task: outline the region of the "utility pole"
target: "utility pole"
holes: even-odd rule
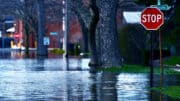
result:
[[[62,55],[67,58],[68,56],[68,43],[69,29],[69,23],[68,19],[69,21],[68,17],[69,19],[68,11],[68,7],[69,9],[68,4],[68,0],[63,0],[63,29],[62,27],[63,31],[63,35],[64,33],[63,38],[63,50],[66,52]]]

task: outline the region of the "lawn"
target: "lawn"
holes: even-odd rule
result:
[[[178,56],[175,56],[171,57],[163,61],[165,62],[162,62],[166,65],[170,65],[175,66],[176,64],[180,64],[180,57]]]
[[[123,65],[122,67],[118,67],[104,68],[100,68],[99,70],[99,68],[96,70],[101,71],[116,72],[125,73],[150,73],[150,67],[146,66],[148,67],[145,66],[135,65]],[[180,75],[180,72],[175,71],[169,68],[164,68],[163,70],[165,75],[176,74],[176,75]],[[160,68],[156,67],[154,67],[154,73],[156,74],[160,74]]]
[[[97,69],[100,71],[111,72],[126,73],[150,73],[150,67],[143,66],[133,65],[124,65],[121,67],[115,67],[107,68]],[[171,86],[169,87],[164,87],[162,88],[158,87],[152,88],[152,90],[160,92],[163,94],[178,100],[180,99],[180,86]],[[175,71],[170,68],[166,68],[168,67],[164,68],[164,75],[178,75],[179,77],[180,73],[180,72]],[[157,67],[155,67],[154,70],[154,74],[160,74],[160,69]]]
[[[180,99],[180,86],[170,86],[168,87],[162,87],[164,88],[158,87],[152,88],[152,90],[156,91],[161,92],[161,93],[171,97],[175,99]]]

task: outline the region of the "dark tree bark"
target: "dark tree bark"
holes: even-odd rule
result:
[[[25,37],[25,54],[28,59],[29,55],[29,33],[28,22],[27,24],[28,20],[28,2],[26,1],[24,1],[23,12],[24,12],[23,16],[24,14],[23,19],[23,26],[24,30],[23,30],[26,36]]]
[[[48,47],[43,44],[43,39],[45,36],[45,22],[44,7],[44,0],[37,0],[37,8],[38,12],[37,10],[38,18],[38,28],[37,43],[37,56],[47,56],[48,55],[47,48]]]
[[[100,75],[98,76],[100,76],[100,80],[101,82],[99,86],[98,87],[100,88],[97,88],[99,92],[97,92],[99,97],[100,97],[100,101],[115,101],[119,100],[117,98],[118,94],[117,93],[117,89],[114,87],[116,86],[118,81],[117,79],[118,73],[104,72]],[[103,89],[106,87],[113,88],[111,89]],[[110,92],[112,93],[108,95],[105,93]],[[112,82],[107,84],[107,81],[112,81]]]
[[[25,48],[25,53],[27,57],[29,53],[29,31],[26,24],[24,25],[26,37],[25,38],[25,45],[26,43]]]
[[[91,56],[90,55],[91,59],[91,60],[89,64],[90,65],[94,66],[95,65],[99,65],[98,58],[98,56],[96,44],[96,31],[97,27],[96,29],[99,19],[99,15],[98,6],[96,4],[96,0],[90,0],[90,2],[89,8],[88,7],[84,5],[83,6],[82,0],[73,0],[71,1],[72,3],[72,11],[77,15],[81,28],[83,36],[83,52],[88,52],[89,49]],[[89,9],[90,8],[91,9],[91,13]]]
[[[101,58],[102,66],[104,67],[121,66],[121,61],[120,52],[118,46],[118,36],[117,31],[116,18],[117,8],[118,0],[102,0],[98,1],[100,2],[100,23],[101,45],[102,50],[101,53]]]
[[[84,14],[83,10],[80,9],[81,6],[80,5],[78,9],[80,14],[78,16],[82,17],[83,20],[87,27],[88,24],[88,29],[89,47],[91,55],[90,57],[91,59],[90,64],[93,65],[101,65],[106,67],[117,66],[121,66],[121,59],[118,46],[117,35],[116,16],[118,1],[119,0],[90,0],[90,2],[89,6],[91,10],[91,18],[90,22],[87,23],[88,16],[87,18],[86,14]],[[99,20],[99,13],[100,15],[100,26],[97,27]],[[90,13],[89,10],[87,13]],[[77,1],[80,2],[82,1]],[[101,31],[98,31],[99,30]]]
[[[81,16],[77,14],[79,13],[77,12],[76,14],[78,15],[78,19],[81,27],[82,35],[82,39],[83,37],[82,42],[82,52],[84,53],[88,53],[88,45],[89,47],[88,42],[88,29],[85,24]]]
[[[99,61],[97,51],[96,42],[95,38],[96,40],[96,29],[99,19],[99,10],[96,4],[96,0],[90,0],[90,7],[92,11],[92,17],[89,27],[89,34],[88,32],[89,40],[89,46],[91,55],[90,57],[91,59],[89,65],[92,66],[97,66],[99,65]]]
[[[83,53],[87,53],[89,51],[88,38],[88,28],[90,23],[90,19],[91,17],[89,9],[84,5],[83,4],[82,0],[71,0],[71,9],[75,14],[77,17],[81,28],[82,36],[82,51]]]

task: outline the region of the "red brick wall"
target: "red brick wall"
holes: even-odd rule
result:
[[[49,48],[58,48],[60,45],[60,41],[63,37],[62,25],[63,24],[59,22],[59,23],[57,22],[55,23],[47,23],[46,26],[46,34],[50,39],[50,43]],[[69,42],[72,43],[79,42],[77,41],[82,39],[81,29],[80,31],[80,26],[77,19],[76,18],[74,19],[71,21],[70,20],[70,24],[69,27],[70,25],[69,32]],[[50,32],[56,32],[59,34],[57,35],[50,35]]]

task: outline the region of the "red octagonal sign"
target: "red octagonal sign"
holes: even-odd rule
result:
[[[147,7],[149,8],[146,8],[142,11],[141,16],[141,22],[140,22],[146,30],[158,30],[161,26],[162,24],[163,26],[164,20],[164,14],[157,8]]]

